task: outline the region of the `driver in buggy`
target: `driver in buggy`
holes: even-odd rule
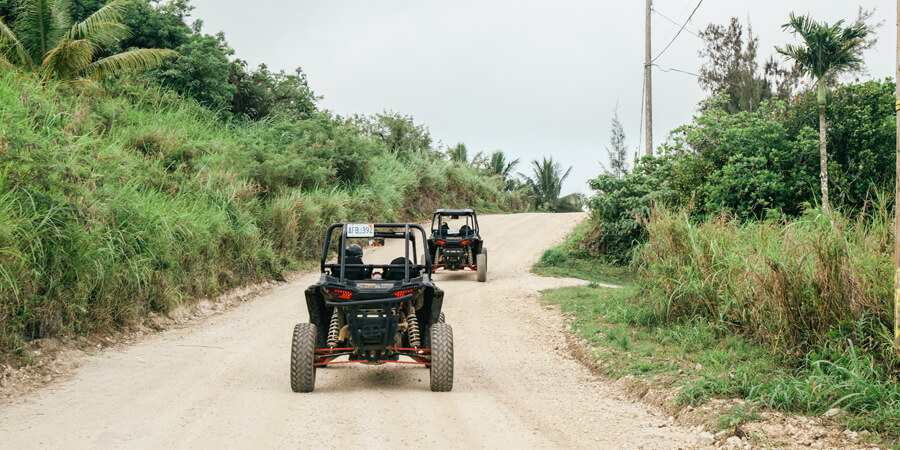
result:
[[[362,260],[363,252],[362,247],[357,244],[349,244],[344,251],[345,264],[364,264]],[[344,275],[346,279],[356,280],[367,279],[371,277],[371,268],[355,267],[345,267],[344,271]]]

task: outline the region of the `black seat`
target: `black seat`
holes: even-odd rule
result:
[[[407,263],[408,259],[404,257],[399,257],[392,260],[390,264],[400,266],[402,267],[391,267],[386,269],[384,277],[387,280],[397,281],[404,279],[405,271],[405,264]],[[418,277],[418,272],[410,265],[410,278]]]
[[[344,267],[344,279],[356,280],[367,279],[371,277],[371,268],[355,267]],[[346,259],[345,264],[364,264],[360,256],[348,256]]]

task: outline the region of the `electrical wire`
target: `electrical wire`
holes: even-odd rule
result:
[[[661,13],[658,10],[654,9],[652,11],[673,24],[677,26],[683,30],[698,38],[699,39],[701,39],[699,35],[690,30],[685,28],[685,27]]]
[[[698,78],[701,76],[698,74],[679,69],[673,68],[666,68],[661,66],[657,64],[650,64],[660,69],[661,71],[666,72],[672,72],[672,71],[681,73],[693,76]]]
[[[672,39],[660,53],[656,57],[651,60],[651,63],[656,61],[659,57],[663,55],[666,51],[675,41],[681,32],[699,8],[703,1],[704,0],[700,0],[688,18],[679,30]]]

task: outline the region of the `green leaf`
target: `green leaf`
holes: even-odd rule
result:
[[[139,49],[120,53],[98,60],[85,67],[84,74],[88,77],[94,79],[103,79],[123,72],[136,71],[144,71],[160,67],[164,63],[166,59],[175,57],[179,54],[173,50],[161,49]]]

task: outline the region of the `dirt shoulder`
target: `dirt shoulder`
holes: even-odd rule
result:
[[[778,376],[784,376],[783,368],[765,347],[755,345],[702,321],[659,323],[651,308],[639,300],[641,293],[633,280],[598,262],[578,257],[564,246],[555,250],[534,270],[547,273],[546,265],[554,265],[554,274],[576,274],[592,280],[592,284],[543,291],[541,301],[564,314],[568,352],[593,374],[631,399],[651,405],[664,412],[669,422],[680,424],[698,435],[698,442],[725,448],[878,448],[879,437],[864,431],[860,432],[844,429],[845,415],[836,408],[820,416],[811,417],[774,411],[757,403],[729,397]],[[621,285],[613,290],[599,280],[620,279]]]

